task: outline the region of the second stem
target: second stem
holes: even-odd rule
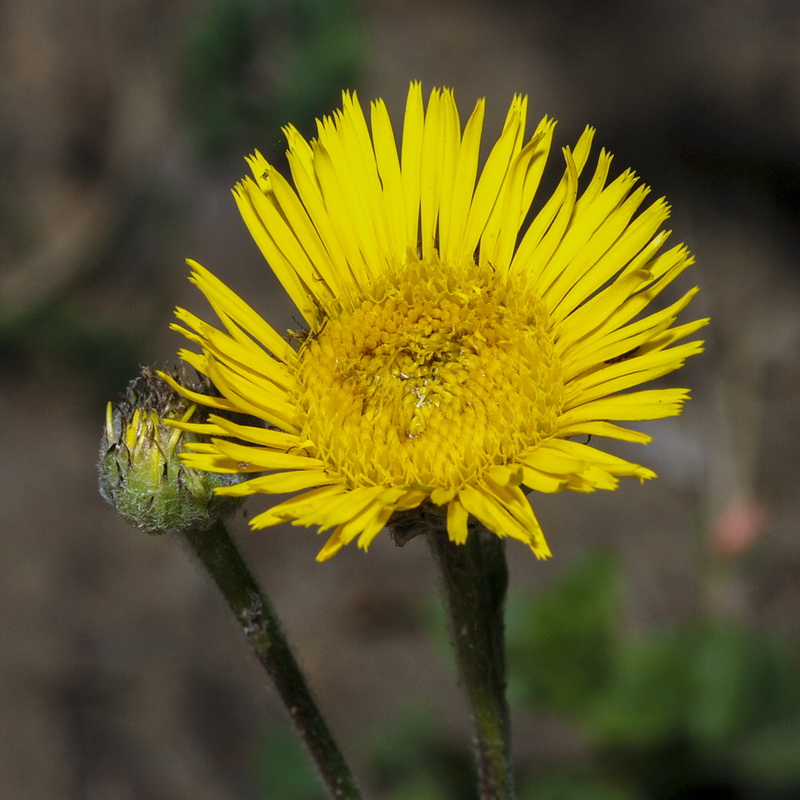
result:
[[[257,658],[270,677],[319,771],[323,782],[333,800],[361,800],[361,793],[312,695],[269,601],[252,574],[223,522],[219,521],[208,531],[186,531],[185,536],[191,550],[197,555],[216,583],[235,615]]]
[[[431,531],[427,536],[439,569],[460,677],[470,705],[474,728],[479,775],[481,800],[512,800],[514,795],[510,753],[509,718],[505,694],[505,671],[504,610],[508,580],[503,541],[479,526],[471,531],[464,546],[450,541],[445,530]]]

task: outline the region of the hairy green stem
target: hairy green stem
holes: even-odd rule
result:
[[[495,535],[478,526],[471,529],[465,545],[452,544],[444,528],[428,533],[430,546],[439,568],[445,601],[451,624],[451,633],[460,676],[471,709],[479,774],[480,796],[483,800],[512,800],[514,793],[510,754],[509,717],[505,694],[504,606],[508,580],[503,541]]]
[[[224,524],[220,520],[210,530],[185,532],[185,537],[190,547],[214,579],[236,617],[257,658],[270,677],[319,771],[323,783],[334,800],[361,800],[360,790],[312,696],[303,674],[293,655],[274,610],[253,576]]]

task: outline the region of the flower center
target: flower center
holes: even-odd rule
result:
[[[526,293],[516,281],[471,263],[467,268],[415,261],[370,287],[358,306],[328,320],[316,338],[303,344],[300,354],[301,409],[303,432],[318,456],[354,486],[383,485],[456,490],[494,465],[513,464],[521,452],[535,446],[554,432],[564,395],[561,366],[555,352],[544,302]]]

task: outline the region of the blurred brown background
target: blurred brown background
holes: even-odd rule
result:
[[[626,630],[641,631],[709,614],[797,642],[800,634],[800,358],[800,6],[780,0],[625,2],[541,1],[319,2],[7,0],[0,5],[0,408],[2,419],[0,662],[0,794],[4,799],[211,800],[266,797],[258,782],[259,741],[286,726],[281,711],[216,592],[176,541],[133,532],[97,494],[95,464],[104,410],[143,364],[172,362],[182,341],[167,329],[175,303],[206,313],[186,279],[185,256],[209,266],[278,327],[294,327],[291,310],[238,217],[228,188],[246,171],[242,157],[257,146],[280,164],[283,123],[294,121],[310,136],[313,117],[334,109],[342,86],[356,88],[363,102],[382,95],[398,121],[410,78],[454,87],[464,118],[478,96],[488,97],[487,138],[496,134],[513,92],[529,94],[532,122],[546,113],[559,119],[558,145],[572,144],[585,123],[598,127],[597,143],[615,152],[617,172],[630,165],[673,204],[674,241],[686,241],[699,260],[680,287],[703,286],[686,319],[711,314],[708,349],[675,379],[694,390],[684,416],[652,425],[655,443],[631,456],[659,471],[660,480],[605,495],[532,498],[556,557],[543,565],[513,543],[508,549],[515,591],[542,587],[590,546],[612,544],[625,569]],[[322,540],[308,529],[250,532],[239,518],[240,539],[284,619],[334,728],[376,797],[385,797],[365,744],[411,706],[427,708],[466,747],[465,713],[443,654],[426,635],[423,611],[435,589],[427,551],[419,540],[400,550],[380,536],[367,556],[352,547],[322,566],[313,561]],[[516,751],[531,764],[584,752],[576,731],[535,714],[517,718]]]

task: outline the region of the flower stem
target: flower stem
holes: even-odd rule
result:
[[[360,790],[312,696],[302,672],[295,659],[275,613],[244,560],[223,522],[219,521],[212,528],[202,531],[190,530],[185,533],[185,539],[215,581],[236,617],[257,658],[272,680],[294,724],[318,769],[323,782],[333,800],[361,800]]]
[[[514,795],[510,756],[509,715],[505,695],[504,605],[508,580],[503,540],[479,527],[471,529],[465,545],[453,544],[444,529],[430,531],[428,539],[440,572],[446,606],[449,614],[452,638],[461,680],[471,708],[482,800],[512,800]]]

